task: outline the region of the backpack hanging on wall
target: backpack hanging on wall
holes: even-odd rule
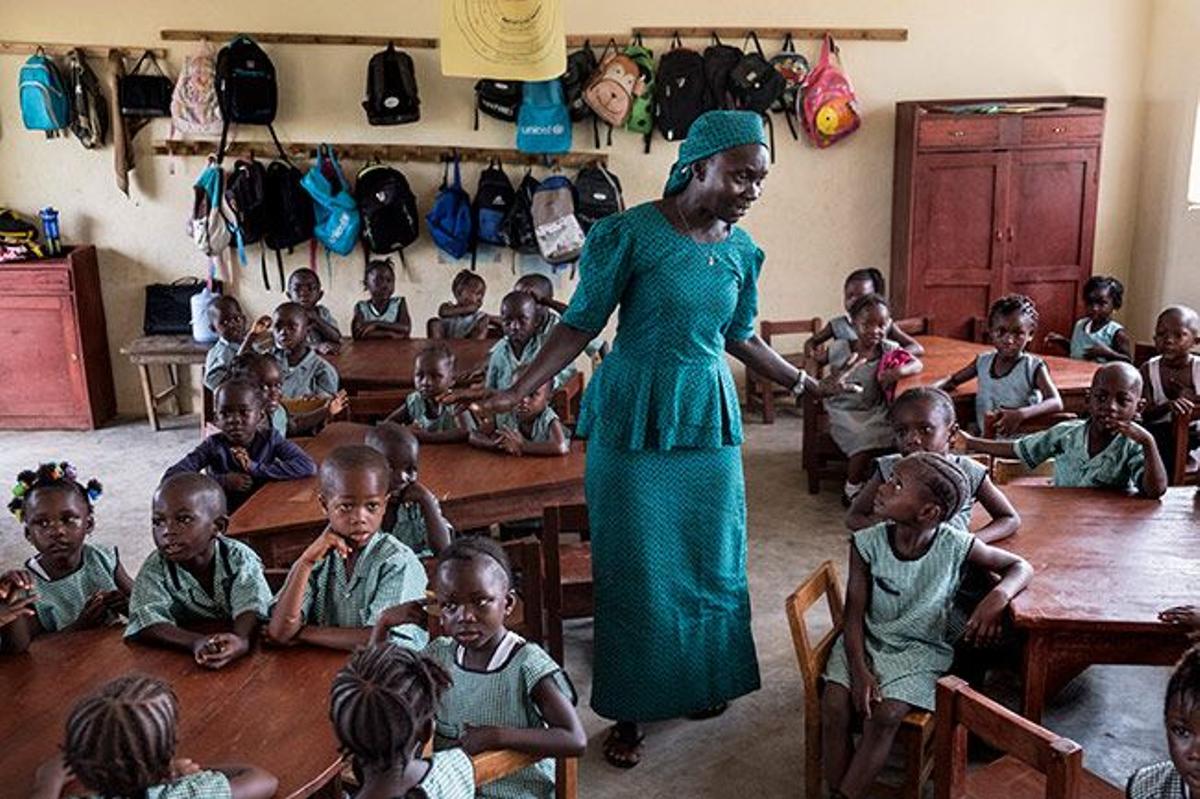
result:
[[[454,258],[459,259],[471,251],[473,239],[473,229],[470,197],[462,188],[459,158],[456,156],[452,159],[454,171],[453,183],[449,182],[448,174],[450,161],[445,162],[441,187],[432,207],[426,218],[430,233],[437,247]]]
[[[765,57],[756,33],[752,31],[747,38],[753,42],[754,50],[745,53],[730,75],[730,89],[739,109],[752,111],[761,115],[767,127],[769,136],[771,161],[774,162],[774,146],[773,123],[768,112],[781,98],[786,88],[786,82]]]
[[[599,64],[589,41],[585,41],[580,49],[568,54],[566,70],[560,79],[566,104],[572,121],[578,123],[594,115],[584,98],[584,89]]]
[[[184,58],[183,66],[175,86],[171,101],[171,129],[187,136],[215,136],[221,134],[223,121],[217,96],[215,57],[210,44],[205,40],[198,52]]]
[[[44,131],[47,139],[59,136],[70,124],[71,105],[66,85],[54,61],[40,48],[22,65],[19,75],[19,91],[22,119],[25,129]]]
[[[703,52],[706,86],[708,93],[707,108],[728,110],[736,108],[736,102],[733,97],[730,84],[731,74],[744,55],[742,51],[736,47],[722,43],[715,32],[712,37],[713,41]]]
[[[505,246],[509,244],[505,223],[515,201],[515,192],[511,183],[499,162],[493,160],[480,174],[476,193],[472,204],[476,241],[492,245]]]
[[[420,117],[420,102],[412,58],[405,52],[396,50],[390,41],[386,49],[373,55],[368,64],[365,94],[362,103],[370,125],[393,125],[417,122]]]
[[[215,275],[223,265],[224,255],[232,242],[231,226],[232,214],[225,205],[225,182],[223,170],[214,157],[210,157],[206,166],[193,185],[194,197],[191,215],[188,221],[188,233],[201,253],[209,258],[211,275]]]
[[[218,150],[218,160],[223,159],[229,126],[233,124],[265,125],[277,147],[282,151],[272,125],[277,112],[278,90],[275,69],[269,57],[252,38],[240,34],[219,51],[216,60],[216,90],[220,112],[223,118],[221,140]]]
[[[538,154],[562,153],[570,150],[572,139],[572,125],[568,109],[564,101],[562,86],[559,79],[525,82],[523,86],[523,99],[518,116],[516,132],[516,146],[522,152]]]
[[[100,87],[98,78],[87,63],[85,55],[78,49],[72,49],[68,56],[68,69],[72,107],[70,129],[77,139],[85,149],[95,149],[103,146],[107,135],[109,112],[107,101]]]
[[[312,238],[315,223],[312,199],[302,186],[303,174],[289,161],[282,158],[271,161],[266,170],[267,217],[263,238],[264,245],[275,252],[281,290],[286,286],[281,250],[286,249],[290,251],[298,245]]]
[[[374,163],[364,166],[356,175],[355,196],[362,219],[362,235],[364,250],[369,253],[380,254],[399,252],[403,264],[403,249],[417,240],[419,233],[419,219],[416,199],[405,176],[397,169],[381,163]]]
[[[599,219],[624,210],[621,184],[616,175],[610,172],[600,163],[590,164],[579,171],[575,179],[576,199],[575,214],[585,235]]]
[[[644,87],[638,66],[632,59],[617,50],[615,41],[610,40],[603,51],[600,63],[584,90],[584,100],[598,118],[613,127],[623,127],[628,119],[636,92],[641,92]]]
[[[799,99],[798,114],[802,119],[806,133],[817,147],[825,148],[854,132],[861,124],[858,102],[850,81],[841,66],[838,48],[832,37],[826,34],[819,59],[806,81],[803,92]]]
[[[344,256],[352,251],[358,240],[361,227],[361,217],[335,154],[327,143],[318,146],[317,160],[302,178],[302,185],[312,198],[315,218],[314,237],[330,251]],[[332,174],[332,179],[324,173]]]
[[[518,253],[535,254],[539,252],[538,243],[532,215],[533,196],[539,185],[528,168],[516,190],[512,205],[504,222],[504,230],[509,246]]]
[[[652,132],[654,123],[654,86],[655,80],[653,52],[643,44],[642,38],[639,33],[625,49],[625,54],[639,67],[640,81],[636,86],[628,118],[625,124],[626,129],[646,137],[646,152],[649,152],[649,136]]]
[[[655,83],[655,121],[659,130],[667,141],[677,141],[685,138],[693,121],[707,109],[707,96],[703,57],[695,51],[684,47],[676,34],[672,49],[662,56]]]
[[[552,264],[566,263],[576,260],[582,251],[585,235],[575,215],[575,188],[568,179],[561,175],[551,175],[539,184],[532,198],[532,217],[539,251],[543,259]]]
[[[480,112],[502,121],[515,122],[522,102],[522,85],[520,81],[507,81],[484,79],[475,84],[476,101],[475,106],[474,129],[478,130]]]
[[[806,57],[796,51],[792,35],[789,31],[785,37],[781,50],[769,60],[771,65],[783,78],[785,87],[781,97],[771,109],[783,113],[794,139],[799,138],[795,122],[796,111],[799,96],[810,69],[809,63]]]
[[[171,101],[174,88],[174,84],[164,71],[152,51],[146,50],[130,72],[118,78],[118,100],[120,111],[123,116],[140,118],[169,117],[171,113]]]
[[[228,207],[232,212],[233,235],[240,262],[247,265],[245,246],[262,242],[267,227],[269,212],[267,189],[267,170],[259,160],[237,160],[226,181],[225,196]],[[265,259],[265,247],[260,247],[260,268],[265,287],[269,290],[270,286]]]

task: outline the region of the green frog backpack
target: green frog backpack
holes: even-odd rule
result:
[[[640,92],[635,86],[635,92],[628,117],[625,124],[626,129],[648,137],[652,133],[654,122],[653,110],[654,96],[654,64],[652,51],[644,46],[640,33],[625,49],[624,54],[636,64],[641,74]],[[647,152],[650,146],[647,138]]]

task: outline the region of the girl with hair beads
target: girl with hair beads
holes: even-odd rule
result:
[[[996,436],[1008,438],[1014,436],[1023,422],[1036,416],[1061,412],[1064,405],[1044,360],[1025,351],[1032,340],[1038,324],[1038,312],[1032,300],[1025,295],[1011,294],[1000,298],[989,308],[988,325],[990,340],[996,347],[995,351],[978,355],[973,362],[941,381],[937,387],[951,393],[960,385],[977,378],[977,388],[975,401],[977,434],[984,435],[987,421],[994,421]]]
[[[357,651],[335,677],[330,690],[330,718],[344,754],[351,756],[351,766],[361,786],[353,799],[470,799],[475,796],[474,769],[470,756],[460,747],[436,752],[428,759],[421,757],[424,744],[433,735],[435,710],[451,683],[448,673],[436,663],[418,652],[384,643]]]
[[[1112,319],[1112,313],[1123,305],[1124,286],[1118,279],[1108,276],[1094,275],[1085,282],[1082,293],[1088,314],[1075,322],[1070,339],[1055,332],[1047,333],[1046,342],[1065,348],[1071,358],[1101,362],[1118,361],[1133,362],[1133,342],[1124,326]]]
[[[861,268],[853,271],[845,278],[843,290],[845,314],[833,318],[818,332],[805,342],[805,354],[810,357],[817,357],[826,342],[833,340],[853,341],[857,339],[857,333],[852,320],[851,308],[861,298],[870,294],[875,294],[886,297],[886,282],[880,270],[873,268]],[[917,341],[894,325],[888,327],[887,336],[899,344],[901,348],[918,357],[924,353],[924,349]]]
[[[901,720],[913,706],[933,711],[936,680],[948,671],[954,656],[948,613],[965,563],[1000,574],[1002,578],[985,596],[965,623],[964,638],[982,646],[999,639],[1002,616],[1012,598],[1028,584],[1033,571],[1027,562],[1004,550],[994,548],[949,522],[965,504],[971,487],[960,469],[941,455],[919,451],[901,460],[875,499],[875,514],[886,520],[852,535],[843,634],[833,648],[825,673],[826,685],[822,700],[822,736],[824,775],[833,797],[863,798],[885,762]],[[862,736],[856,749],[851,736],[854,716],[863,718]]]
[[[849,459],[843,501],[848,505],[861,489],[869,474],[872,460],[891,444],[892,434],[888,421],[885,392],[903,377],[921,372],[922,364],[914,358],[901,365],[886,366],[882,361],[900,345],[886,337],[891,325],[891,317],[887,301],[878,294],[868,294],[856,300],[849,310],[856,332],[856,339],[834,339],[827,354],[819,353],[818,362],[829,362],[832,374],[821,383],[830,422],[830,432],[836,444]]]
[[[481,276],[474,272],[464,269],[457,273],[453,279],[451,287],[454,301],[445,303],[439,306],[437,318],[430,320],[427,333],[430,338],[483,339],[486,335],[490,316],[481,309],[486,292],[486,283]]]
[[[101,496],[102,486],[94,477],[85,484],[78,481],[75,468],[66,462],[41,464],[37,469],[20,472],[8,507],[23,526],[25,537],[37,552],[22,568],[0,576],[0,583],[10,587],[10,593],[31,592],[33,614],[22,614],[0,630],[0,646],[6,651],[23,652],[38,634],[93,627],[111,622],[127,609],[132,581],[120,562],[116,548],[96,545],[85,541],[94,529],[93,503]]]
[[[1200,796],[1200,647],[1194,647],[1185,653],[1176,666],[1167,686],[1164,707],[1164,721],[1166,729],[1169,760],[1140,768],[1129,779],[1126,789],[1127,799],[1183,799]]]
[[[71,774],[88,790],[102,797],[143,797],[147,799],[270,799],[278,788],[278,778],[260,768],[248,765],[223,765],[202,769],[189,759],[175,757],[179,709],[176,695],[165,682],[143,675],[130,675],[111,681],[75,705],[68,717],[63,751],[39,767],[30,799],[58,799]]]
[[[394,296],[395,274],[390,260],[372,260],[365,271],[363,286],[371,298],[356,302],[352,323],[352,335],[354,339],[409,338],[411,331],[411,321],[404,296]]]

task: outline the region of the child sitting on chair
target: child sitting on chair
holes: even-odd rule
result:
[[[346,392],[341,390],[326,402],[313,410],[289,413],[282,401],[282,373],[278,363],[271,355],[255,352],[246,352],[237,356],[231,365],[231,376],[249,379],[261,384],[263,393],[264,427],[268,425],[285,438],[314,435],[332,418],[340,414],[349,404]]]
[[[1145,419],[1157,442],[1165,464],[1172,469],[1176,460],[1174,421],[1176,417],[1190,417],[1200,397],[1200,357],[1190,352],[1200,340],[1200,314],[1188,306],[1173,306],[1162,311],[1157,319],[1154,338],[1155,346],[1159,354],[1145,363],[1141,369],[1144,381],[1143,393],[1147,401]],[[1200,420],[1189,426],[1187,459],[1193,459],[1200,444]]]
[[[501,318],[504,336],[491,350],[484,380],[485,388],[492,390],[505,390],[513,384],[516,372],[530,364],[542,347],[546,339],[537,329],[538,305],[529,293],[514,291],[506,294],[501,303]],[[573,365],[569,365],[554,377],[552,389],[558,389],[572,377],[576,370]]]
[[[329,520],[326,529],[303,552],[292,566],[273,608],[267,632],[272,641],[283,644],[295,641],[351,651],[368,642],[372,627],[386,607],[424,598],[427,581],[425,569],[411,549],[395,538],[380,532],[390,496],[391,472],[386,457],[374,449],[359,445],[338,447],[325,458],[320,467],[318,499]],[[391,628],[392,641],[420,650],[428,640],[427,632],[417,625],[405,624]]]
[[[282,304],[275,309],[273,320],[264,316],[255,323],[255,330],[272,328],[275,346],[274,356],[279,364],[282,375],[282,393],[284,398],[289,399],[318,396],[332,397],[338,393],[339,377],[334,367],[310,346],[308,338],[308,317],[302,306],[291,302]]]
[[[134,582],[125,637],[189,651],[199,666],[217,670],[249,652],[260,623],[266,619],[271,596],[259,558],[249,546],[224,535],[228,525],[225,496],[217,482],[204,475],[185,473],[166,477],[153,496],[152,511],[152,534],[157,549],[146,558]],[[216,621],[229,623],[230,630],[209,635],[193,628],[195,624]]]
[[[466,441],[470,431],[475,428],[474,418],[465,407],[442,403],[441,398],[450,392],[454,385],[456,358],[446,346],[440,343],[432,343],[417,354],[414,366],[414,380],[415,390],[408,395],[404,404],[387,417],[386,421],[411,427],[418,440],[424,443],[446,443]]]
[[[469,443],[475,447],[500,451],[517,456],[526,455],[561,456],[570,453],[570,443],[568,435],[554,410],[549,406],[550,384],[544,383],[528,396],[523,398],[512,411],[496,415],[493,420],[485,420],[478,428],[470,432]],[[524,370],[520,370],[512,376],[514,381],[519,378]]]
[[[553,327],[561,320],[561,314],[565,312],[568,305],[554,299],[553,282],[546,275],[536,272],[523,275],[514,283],[513,290],[530,294],[538,305],[537,333],[543,337],[548,336]],[[587,344],[584,349],[585,354],[594,360],[605,357],[608,353],[609,345],[602,337],[597,337]]]
[[[1088,396],[1089,419],[1064,421],[1046,430],[1025,436],[1013,441],[988,440],[964,434],[968,449],[1003,458],[1018,458],[1030,469],[1054,457],[1054,485],[1059,487],[1112,488],[1124,491],[1136,490],[1142,497],[1157,498],[1166,492],[1168,478],[1153,435],[1134,420],[1144,407],[1141,376],[1131,364],[1118,361],[1103,365],[1094,373]]]
[[[1082,292],[1088,315],[1076,321],[1069,339],[1055,332],[1047,333],[1046,342],[1066,348],[1070,358],[1102,362],[1119,360],[1129,362],[1133,361],[1133,342],[1126,329],[1112,318],[1113,312],[1123,306],[1124,285],[1114,277],[1094,275],[1085,282]]]
[[[486,338],[490,316],[481,309],[486,292],[486,283],[482,277],[474,272],[464,269],[457,273],[453,279],[451,287],[454,301],[441,304],[438,310],[438,317],[429,321],[427,333],[430,338],[478,339]]]
[[[449,545],[452,533],[451,527],[442,515],[439,501],[428,488],[418,482],[419,443],[412,431],[393,423],[385,422],[367,432],[365,444],[384,455],[391,469],[390,497],[380,530],[389,534],[411,549],[421,558],[433,556]]]
[[[871,267],[855,269],[844,279],[843,294],[845,314],[833,318],[817,333],[805,341],[804,350],[807,357],[819,358],[825,349],[825,343],[834,340],[854,341],[858,338],[850,310],[860,298],[872,293],[887,298],[885,279],[879,269]],[[887,331],[887,336],[912,355],[918,357],[924,354],[923,346],[893,323]]]
[[[314,270],[307,268],[299,268],[288,277],[287,294],[291,301],[301,306],[305,313],[308,324],[306,334],[309,344],[320,354],[336,354],[341,348],[341,333],[336,321],[329,309],[319,302],[323,297],[323,291],[319,277]]]
[[[247,333],[247,323],[246,318],[236,298],[230,295],[222,295],[215,298],[209,306],[208,315],[211,326],[219,335],[218,340],[211,346],[206,355],[203,381],[206,388],[213,392],[228,375],[232,362],[242,346]]]
[[[1200,647],[1193,647],[1185,653],[1175,667],[1167,685],[1164,712],[1169,760],[1138,769],[1129,779],[1126,789],[1127,799],[1176,799],[1200,796],[1200,770],[1197,766],[1197,742],[1200,738]]]
[[[361,300],[356,303],[352,323],[352,335],[354,339],[407,339],[411,332],[411,322],[404,296],[394,296],[395,274],[390,260],[383,259],[371,261],[366,270],[363,285],[369,296],[369,300]]]

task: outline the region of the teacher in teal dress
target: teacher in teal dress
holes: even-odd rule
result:
[[[727,352],[761,375],[798,392],[812,386],[810,379],[771,350],[754,332],[758,278],[765,255],[736,223],[760,196],[769,165],[761,117],[749,112],[711,111],[695,120],[660,199],[598,221],[588,235],[579,266],[580,282],[561,321],[527,370],[509,391],[494,394],[474,407],[488,414],[505,410],[570,364],[618,310],[618,328],[611,352],[598,368],[585,394],[576,434],[588,440],[585,487],[590,522],[595,603],[595,669],[591,703],[597,714],[617,721],[603,747],[607,760],[624,768],[638,763],[643,733],[639,723],[682,716],[705,717],[721,712],[729,701],[760,687],[746,573],[746,507],[740,446],[743,436],[737,391],[725,356]]]

